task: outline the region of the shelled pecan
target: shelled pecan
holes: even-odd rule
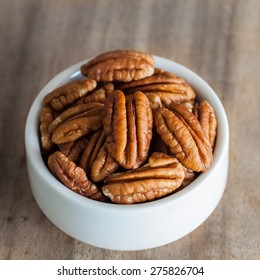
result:
[[[56,110],[61,110],[66,106],[71,104],[81,97],[87,94],[93,90],[94,90],[97,84],[95,80],[87,78],[86,78],[81,79],[76,81],[73,81],[54,90],[45,96],[43,100],[45,105],[50,105]]]
[[[158,167],[173,163],[175,162],[179,163],[179,160],[172,155],[162,152],[154,152],[148,161],[150,166],[153,167]],[[195,178],[195,172],[189,169],[184,166],[182,166],[185,174],[184,179],[181,185],[181,187],[184,187],[190,184]]]
[[[122,84],[119,88],[125,92],[126,94],[130,94],[136,91],[141,91],[148,96],[155,94],[159,96],[163,104],[168,108],[172,103],[189,101],[195,99],[195,93],[191,86],[185,82],[182,78],[175,76],[173,73],[167,72],[157,68],[155,72],[152,76],[136,81],[130,81],[132,82]]]
[[[216,135],[217,121],[214,110],[210,104],[205,100],[204,100],[199,103],[196,103],[193,110],[195,115],[196,115],[201,124],[203,129],[209,140],[212,147],[213,149],[214,147]]]
[[[64,111],[59,115],[50,123],[48,128],[50,133],[53,133],[58,126],[68,120],[77,119],[75,118],[89,117],[98,114],[100,114],[103,108],[103,103],[97,102],[92,102],[90,103],[84,104],[80,104],[76,106],[74,106]]]
[[[101,114],[102,116],[103,103],[95,102],[91,102],[93,103],[82,104],[72,107],[66,110],[60,114],[57,118],[53,120],[49,126],[49,131],[53,133],[52,138],[53,143],[60,144],[69,142],[74,141],[87,134],[91,131],[96,131],[101,128],[102,124],[102,119]]]
[[[40,137],[42,148],[47,151],[52,150],[52,149],[54,146],[54,144],[51,139],[52,136],[48,129],[50,124],[54,119],[55,117],[55,113],[52,107],[48,106],[41,108],[40,117]]]
[[[93,162],[91,169],[90,178],[95,182],[99,182],[103,180],[108,176],[113,173],[119,168],[119,164],[114,160],[108,152],[104,144],[100,149],[94,161]]]
[[[93,134],[93,135],[89,140],[84,149],[79,165],[84,169],[87,174],[89,174],[91,179],[95,182],[101,181],[109,175],[118,169],[119,165],[110,155],[107,151],[105,147],[105,140],[106,140],[104,132],[101,130]]]
[[[73,162],[68,159],[65,155],[58,151],[49,156],[48,161],[48,165],[52,173],[61,180],[64,184],[66,186],[75,192],[84,196],[91,197],[101,198],[103,196],[100,192],[96,185],[89,181],[83,169],[79,167]]]
[[[179,162],[175,157],[169,156],[169,155],[162,152],[155,152],[149,157],[148,162],[150,167],[159,167],[168,165],[174,163],[179,163]]]
[[[99,151],[104,144],[105,142],[105,135],[102,130],[99,130],[93,134],[89,139],[85,147],[80,160],[79,166],[83,168],[87,174],[88,173],[89,173],[93,164],[93,163],[96,158]]]
[[[102,126],[102,119],[100,115],[101,114],[95,114],[95,115],[73,119],[67,121],[58,126],[53,133],[52,138],[53,143],[57,144],[61,144],[69,142],[78,140],[81,137],[88,134],[91,131],[95,131],[99,130]]]
[[[135,170],[122,173],[115,173],[109,176],[105,181],[107,184],[102,187],[103,193],[111,199],[114,203],[127,204],[138,203],[157,199],[171,193],[179,187],[180,187],[185,175],[182,165],[178,162],[167,163],[169,162],[168,156],[167,156],[165,165],[165,160],[161,157],[161,163],[152,167],[148,164]]]
[[[164,107],[160,108],[155,111],[155,125],[158,133],[163,141],[169,146],[171,151],[179,160],[183,165],[192,170],[198,172],[207,170],[211,165],[213,160],[212,149],[208,139],[204,132],[202,127],[196,116],[192,113],[182,104],[178,104],[171,107],[172,111]]]
[[[153,63],[154,65],[154,59],[149,53],[137,51],[123,50],[118,50],[110,52],[104,53],[96,57],[85,64],[81,66],[81,71],[83,75],[90,77],[98,81],[110,82],[113,81],[121,81],[126,82],[134,80],[138,80],[144,78],[153,74],[154,72]]]
[[[123,167],[127,169],[135,169],[145,162],[148,155],[148,152],[152,135],[153,120],[148,98],[141,92],[136,92],[131,98],[126,98],[122,91],[117,90],[108,96],[104,107],[103,124],[106,137],[106,148],[110,155]]]

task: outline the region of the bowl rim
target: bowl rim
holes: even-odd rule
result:
[[[197,74],[188,68],[174,61],[161,57],[153,55],[155,62],[155,67],[159,67],[168,71],[168,68],[175,69],[174,73],[181,77],[193,87],[197,91],[205,91],[210,97],[210,102],[215,111],[218,124],[216,144],[214,151],[214,162],[208,171],[200,174],[191,184],[180,190],[163,198],[153,201],[137,204],[126,205],[101,202],[89,199],[70,190],[54,177],[49,170],[43,160],[41,153],[38,131],[39,121],[39,111],[43,104],[43,96],[55,88],[69,81],[80,77],[80,66],[91,59],[86,59],[71,66],[65,69],[56,75],[50,80],[46,84],[37,95],[30,108],[27,117],[25,127],[25,145],[27,161],[31,161],[36,166],[35,170],[40,177],[49,185],[61,195],[65,198],[80,204],[96,208],[101,208],[113,211],[121,210],[119,211],[136,211],[167,206],[183,199],[199,188],[201,182],[208,178],[222,161],[222,159],[228,151],[229,141],[229,130],[227,117],[223,106],[218,96],[208,83]]]

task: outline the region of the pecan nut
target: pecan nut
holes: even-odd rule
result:
[[[172,103],[189,101],[195,99],[195,93],[191,86],[185,82],[182,78],[176,76],[172,73],[167,72],[160,69],[156,69],[155,73],[151,76],[137,81],[132,81],[128,83],[125,83],[119,87],[122,90],[127,94],[130,94],[136,91],[141,91],[148,96],[156,94],[160,97],[162,103],[168,108]]]
[[[104,144],[99,151],[95,159],[91,168],[91,172],[90,175],[91,179],[95,182],[99,182],[103,180],[111,174],[115,172],[119,167],[119,165],[110,155],[107,151],[107,150]]]
[[[162,156],[161,160],[164,162],[158,163],[158,157],[157,162],[153,168],[148,164],[135,170],[122,173],[115,173],[109,176],[105,181],[107,184],[102,187],[103,193],[111,199],[114,203],[127,204],[139,203],[156,199],[171,193],[179,187],[180,187],[185,176],[183,168],[179,162],[175,161],[169,164],[170,161],[167,155],[166,162]]]
[[[150,158],[149,159],[149,165],[152,167],[158,167],[167,165],[172,163],[177,162],[179,163],[179,160],[173,156],[171,154],[171,156],[162,152],[154,152]],[[184,187],[190,184],[195,178],[195,172],[183,166],[183,169],[185,174],[181,187]]]
[[[122,91],[117,90],[108,96],[104,108],[103,123],[104,131],[106,135],[106,148],[110,155],[123,167],[127,169],[134,169],[143,164],[147,157],[152,135],[153,120],[151,108],[150,107],[148,98],[142,92],[137,92],[130,98],[126,98]]]
[[[196,103],[193,110],[195,115],[196,115],[199,120],[201,124],[205,134],[208,138],[213,149],[214,147],[216,135],[217,121],[214,110],[210,104],[205,100],[204,100],[199,103],[200,104]]]
[[[91,170],[91,168],[95,159],[96,158],[99,151],[103,145],[105,141],[105,134],[101,131],[103,130],[98,130],[100,131],[95,132],[89,139],[85,147],[80,160],[79,166],[83,168],[87,174],[89,174]]]
[[[93,197],[99,198],[103,196],[100,191],[96,185],[89,181],[83,169],[79,167],[73,162],[68,159],[65,155],[58,151],[49,156],[48,161],[48,165],[52,173],[67,187],[73,191],[84,196],[92,198]]]
[[[153,67],[154,61],[153,57],[149,53],[136,51],[124,50],[117,50],[110,52],[104,53],[96,57],[85,64],[81,66],[81,71],[83,75],[90,77],[98,81],[110,82],[113,81],[121,81],[126,82],[134,80],[138,80],[144,78],[153,74],[155,69]]]
[[[96,131],[101,128],[102,124],[102,111],[105,104],[98,102],[91,102],[93,103],[81,104],[77,105],[66,110],[60,114],[57,118],[53,120],[49,126],[49,132],[53,133],[52,136],[52,142],[56,144],[61,144],[75,141],[81,137],[88,134],[91,131]]]
[[[73,103],[81,97],[87,94],[92,91],[96,88],[97,82],[94,80],[86,78],[83,78],[83,79],[70,82],[54,90],[45,96],[43,102],[44,100],[45,105],[50,105],[56,110],[61,110],[66,106],[67,106]]]
[[[212,149],[208,139],[204,133],[203,129],[196,116],[192,113],[182,104],[178,104],[172,107],[172,111],[164,107],[160,108],[155,111],[155,124],[157,132],[165,143],[170,147],[170,150],[173,154],[183,165],[192,170],[198,172],[207,170],[211,165],[213,160]]]
[[[70,120],[83,117],[88,117],[93,115],[100,114],[103,108],[103,103],[97,102],[93,102],[85,104],[80,104],[72,107],[64,111],[51,122],[48,128],[50,133],[53,133],[58,126],[62,123],[68,120]]]
[[[160,152],[155,152],[149,157],[148,162],[150,167],[159,167],[168,165],[174,163],[179,163],[179,161],[174,157],[170,156],[167,154]]]
[[[41,144],[43,149],[47,151],[51,151],[54,146],[54,144],[51,139],[52,136],[48,128],[50,124],[53,120],[55,118],[54,115],[54,109],[53,111],[52,107],[46,106],[41,109],[40,116],[40,130]]]
[[[85,171],[95,183],[101,181],[109,175],[118,169],[119,165],[110,155],[107,151],[104,145],[105,143],[105,136],[104,132],[100,130],[92,135],[85,147],[81,157],[80,164],[79,164]]]
[[[88,134],[91,131],[95,131],[99,130],[102,126],[102,118],[100,114],[96,114],[96,115],[78,118],[69,120],[63,123],[57,127],[53,133],[52,138],[52,142],[56,144],[61,144],[78,140],[81,137]]]

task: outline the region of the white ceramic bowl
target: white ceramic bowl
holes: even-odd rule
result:
[[[53,78],[41,91],[33,103],[27,118],[25,133],[25,141],[28,170],[31,187],[35,198],[40,208],[53,224],[69,235],[86,243],[102,248],[118,250],[138,250],[156,247],[172,242],[190,233],[207,219],[220,201],[226,185],[228,170],[229,146],[229,132],[226,114],[220,101],[216,94],[205,81],[192,71],[172,61],[155,56],[155,65],[184,78],[196,91],[199,99],[204,99],[210,102],[215,111],[218,123],[216,145],[214,153],[214,162],[211,168],[200,176],[187,187],[174,194],[156,201],[135,205],[115,205],[94,201],[79,195],[68,189],[51,174],[43,161],[40,150],[38,133],[39,127],[39,114],[43,98],[46,94],[55,88],[74,79],[81,77],[79,69],[85,61],[79,63],[65,70]]]

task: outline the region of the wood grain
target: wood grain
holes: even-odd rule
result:
[[[110,0],[85,1],[79,0],[35,1],[31,0],[0,0],[0,88],[0,231],[0,259],[260,259],[260,193],[259,114],[260,24],[260,4],[259,0],[237,1],[233,0],[225,1],[189,0],[185,1],[157,0],[130,1]],[[112,251],[96,248],[73,239],[59,230],[47,220],[38,207],[31,193],[27,173],[24,146],[24,129],[27,113],[34,98],[46,82],[63,69],[84,59],[105,51],[121,48],[144,50],[176,61],[190,68],[202,76],[216,90],[226,109],[229,121],[231,137],[230,144],[230,164],[228,184],[222,200],[210,218],[192,233],[176,242],[154,249],[128,252]]]

